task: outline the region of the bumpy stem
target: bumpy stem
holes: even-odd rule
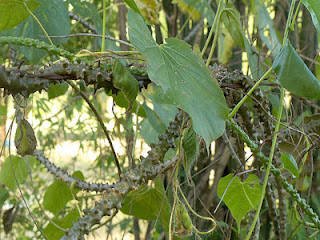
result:
[[[38,49],[42,49],[48,51],[46,52],[52,53],[58,56],[61,56],[73,61],[77,59],[76,58],[75,55],[65,50],[38,40],[36,39],[25,38],[6,36],[2,36],[4,37],[0,37],[0,43],[17,45],[22,46],[34,47]]]
[[[297,203],[300,207],[310,218],[313,223],[319,228],[320,228],[320,221],[318,216],[314,211],[299,194],[295,188],[289,183],[288,182],[285,177],[281,175],[281,171],[277,168],[274,167],[274,165],[271,165],[271,172],[277,179],[284,188],[291,196],[293,200],[297,202]],[[265,166],[268,164],[268,159],[260,150],[257,144],[249,138],[249,137],[233,119],[228,119],[227,124],[230,129],[231,130],[240,137],[241,140],[244,141],[251,150],[256,157],[258,157]]]

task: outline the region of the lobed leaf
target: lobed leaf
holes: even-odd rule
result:
[[[28,7],[30,11],[34,11],[41,4],[37,1],[33,0],[23,1],[25,0],[1,0],[0,3],[0,31],[2,30],[6,30],[10,29],[14,27],[28,18],[30,14],[26,8],[24,4],[25,3]]]
[[[176,38],[167,38],[165,44],[157,45],[153,39],[147,27],[140,16],[132,11],[129,11],[128,17],[129,27],[129,34],[131,43],[147,58],[148,72],[150,79],[159,85],[164,91],[159,90],[156,94],[161,94],[167,100],[167,104],[173,105],[186,111],[191,117],[193,121],[194,130],[203,137],[208,145],[222,134],[225,129],[225,122],[229,110],[222,92],[216,80],[211,77],[208,69],[205,65],[201,57],[192,52],[190,45]]]
[[[221,199],[223,195],[223,200],[230,210],[233,216],[236,221],[238,226],[238,230],[240,231],[240,224],[242,219],[250,210],[255,209],[259,202],[261,191],[262,193],[262,187],[259,183],[259,178],[255,175],[251,175],[243,182],[237,177],[233,177],[233,174],[230,174],[222,178],[221,178],[218,184],[218,195]]]

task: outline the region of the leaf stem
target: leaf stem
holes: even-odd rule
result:
[[[273,157],[277,140],[277,137],[280,125],[280,122],[282,114],[284,97],[285,93],[285,90],[282,86],[281,90],[280,103],[278,114],[277,117],[277,121],[275,127],[275,133],[272,140],[272,144],[270,152],[269,159],[267,167],[263,184],[262,190],[258,207],[253,221],[249,231],[245,239],[249,240],[254,229],[260,213],[263,202],[265,196],[266,188],[270,171],[271,170],[272,162]]]
[[[37,23],[40,27],[43,32],[51,45],[54,45],[51,39],[44,28],[40,21],[38,19],[28,7],[25,1],[24,4],[24,5],[26,9],[32,17]]]
[[[214,37],[212,46],[211,47],[209,55],[207,60],[206,65],[208,67],[211,61],[211,59],[212,57],[216,46],[217,40],[219,33],[220,27],[220,23],[221,17],[224,11],[223,9],[219,14],[220,15],[216,15],[218,20],[217,21],[217,25]]]
[[[300,4],[301,6],[302,1],[300,0],[295,12],[294,16],[293,17],[292,22],[290,26],[290,30],[293,31],[294,31],[294,24],[297,16],[299,12]]]
[[[260,84],[271,72],[272,71],[272,67],[270,67],[268,71],[261,77],[249,91],[241,100],[234,108],[230,114],[229,113],[228,118],[232,118],[236,113],[242,105],[247,99],[250,95]]]
[[[105,39],[106,31],[105,33],[106,21],[106,0],[103,0],[103,22],[102,37],[102,42],[101,51],[102,53],[105,49]]]
[[[115,152],[115,150],[113,146],[111,138],[104,124],[102,119],[93,105],[86,95],[71,81],[67,79],[67,83],[78,93],[82,96],[82,97],[87,103],[95,115],[98,121],[101,126],[103,131],[106,136],[110,146],[118,171],[119,178],[121,179],[121,173],[122,173],[119,161]]]
[[[284,36],[283,40],[282,47],[285,46],[288,36],[288,34],[290,27],[291,24],[290,23],[292,19],[293,15],[294,8],[295,4],[295,0],[292,0],[291,3],[290,9],[286,25]]]
[[[221,9],[223,0],[219,0],[218,6],[217,9],[216,15],[214,19],[214,21],[211,27],[211,29],[208,36],[204,46],[202,50],[201,54],[202,58],[207,48],[212,37],[213,31],[214,33],[215,26],[217,22],[218,18],[220,14]]]

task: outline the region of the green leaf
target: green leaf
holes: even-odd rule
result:
[[[259,183],[259,178],[255,175],[249,175],[249,177],[242,183],[238,177],[233,178],[233,174],[230,174],[222,178],[221,178],[218,184],[218,195],[221,199],[223,195],[223,200],[230,210],[235,220],[237,221],[238,229],[240,232],[240,224],[242,219],[250,210],[255,209],[259,202],[261,191],[262,193],[262,187]]]
[[[132,10],[138,14],[143,18],[143,17],[139,9],[134,0],[124,0],[124,1]]]
[[[319,34],[320,34],[320,1],[318,0],[302,0],[302,1],[306,7],[309,11],[311,15],[313,22]]]
[[[3,105],[0,105],[0,116],[2,116],[6,117],[7,115],[7,106]]]
[[[208,19],[208,24],[211,25],[212,25],[213,22],[215,17],[215,13],[211,7],[207,0],[183,0],[183,2],[192,6],[204,17]]]
[[[169,221],[170,217],[171,209],[168,198],[166,196],[162,181],[159,177],[155,181],[155,187],[142,187],[137,191],[133,191],[128,194],[125,199],[121,211],[126,214],[134,216],[139,219],[150,220],[148,221],[154,220],[159,218],[162,224],[166,231],[168,230]]]
[[[80,216],[79,217],[79,212],[75,209],[71,211],[63,218],[65,219],[61,220],[56,217],[52,221],[61,227],[65,229],[69,229],[72,227],[72,223],[77,221]],[[46,228],[43,229],[43,232],[47,238],[47,239],[52,240],[60,239],[64,234],[65,236],[65,232],[61,230],[56,228],[51,222],[50,224],[48,224]]]
[[[158,138],[159,134],[152,126],[148,120],[149,119],[143,119],[139,125],[139,135],[145,140],[147,144],[156,143],[158,142]]]
[[[68,89],[68,84],[65,82],[60,83],[62,84],[50,84],[50,88],[48,90],[48,98],[49,100],[60,96],[65,94]]]
[[[76,178],[82,181],[86,180],[85,179],[84,176],[82,172],[78,170],[78,171],[73,172],[72,177]],[[81,191],[80,189],[76,188],[72,188],[72,191],[75,196],[77,193]]]
[[[183,135],[182,144],[184,155],[184,165],[185,171],[189,173],[195,161],[196,161],[199,154],[199,139],[197,135],[194,131],[192,127],[188,127],[190,128],[185,129]]]
[[[281,154],[281,158],[285,169],[286,169],[292,174],[296,177],[299,177],[299,173],[297,164],[294,158],[291,154]]]
[[[143,105],[142,105],[146,113],[148,120],[153,128],[160,134],[164,133],[166,126],[159,116],[151,109],[145,104],[147,103],[143,103]]]
[[[113,66],[113,83],[115,88],[119,89],[123,93],[127,100],[129,104],[129,108],[130,110],[132,106],[135,101],[137,94],[139,90],[139,85],[135,78],[134,78],[125,66],[117,59],[116,59]]]
[[[1,0],[0,3],[0,31],[2,30],[6,30],[12,28],[22,22],[26,19],[27,19],[30,14],[24,5],[25,2],[26,4],[30,10],[30,11],[34,11],[40,4],[38,1],[32,0],[25,1],[23,0]]]
[[[69,186],[65,183],[59,180],[57,180],[50,185],[46,191],[44,196],[43,203],[44,208],[50,211],[55,214],[56,214],[65,207],[68,202],[73,199],[72,196]]]
[[[157,45],[153,39],[147,27],[140,16],[132,11],[128,12],[129,34],[131,43],[147,58],[148,74],[151,80],[160,85],[169,97],[167,97],[168,103],[184,110],[190,115],[193,121],[195,131],[204,138],[208,145],[222,134],[225,129],[225,122],[229,110],[222,92],[216,80],[211,77],[208,69],[205,65],[201,57],[192,52],[190,45],[176,38],[167,38],[165,44]]]
[[[273,68],[277,75],[277,81],[285,88],[291,92],[301,97],[309,98],[314,99],[320,99],[320,83],[316,77],[312,73],[297,53],[289,41],[288,40],[285,46],[278,54],[273,63]]]
[[[0,191],[0,205],[1,209],[4,203],[9,197],[9,193],[5,188],[1,188]]]
[[[34,14],[42,24],[48,35],[66,35],[70,34],[71,26],[66,3],[64,0],[46,1],[48,0],[38,0],[41,4],[34,12]],[[3,32],[4,35],[11,36],[36,39],[49,43],[47,39],[42,37],[44,34],[37,22],[30,16],[25,21],[21,23],[15,28],[8,31]],[[31,63],[38,63],[40,59],[47,55],[46,51],[28,47],[15,46],[14,48],[19,50]],[[54,38],[52,40],[55,45],[66,42],[68,38]]]
[[[9,155],[5,161],[2,166],[0,173],[0,183],[8,187],[11,191],[15,191],[17,187],[16,179],[17,179],[18,183],[20,184],[25,180],[28,175],[28,164],[22,159],[20,157],[11,155],[11,158]],[[14,169],[15,176],[14,177],[13,170]],[[11,159],[12,161],[12,166],[11,163]]]

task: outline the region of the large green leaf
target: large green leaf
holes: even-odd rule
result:
[[[78,218],[80,217],[79,212],[77,209],[75,209],[71,211],[63,218],[65,219],[61,220],[56,217],[53,219],[52,220],[53,222],[61,227],[66,229],[68,228],[70,229],[71,228],[73,223],[76,222],[77,222]],[[43,233],[44,233],[48,240],[53,240],[60,239],[65,233],[65,232],[59,229],[51,223],[50,223],[43,229]]]
[[[169,221],[171,209],[168,198],[166,196],[162,181],[159,177],[155,181],[155,188],[151,187],[142,187],[137,191],[133,191],[128,194],[125,199],[121,211],[126,214],[135,216],[137,218],[151,221],[159,218],[162,224],[166,231],[168,230]]]
[[[70,20],[68,14],[68,10],[66,4],[64,0],[46,1],[48,0],[38,0],[41,4],[34,12],[34,14],[38,19],[41,23],[46,31],[50,35],[65,35],[70,34],[71,28]],[[26,20],[20,24],[15,28],[8,31],[3,32],[2,34],[12,36],[22,37],[27,38],[37,39],[48,42],[44,37],[43,39],[44,34],[37,22],[30,16]],[[21,47],[15,46],[15,48],[21,51],[29,61],[33,63],[37,63],[40,59],[47,55],[46,51],[28,47]],[[59,38],[55,39],[52,39],[53,43],[57,45],[57,44],[62,43],[67,41],[67,38]]]
[[[43,207],[48,210],[55,214],[56,214],[65,207],[68,202],[73,199],[72,196],[69,186],[64,182],[59,180],[57,180],[51,184],[47,189],[44,196],[43,203]]]
[[[132,106],[135,101],[139,88],[138,82],[136,80],[127,69],[120,61],[116,59],[113,66],[113,83],[115,88],[119,89],[123,93],[129,104],[129,108],[130,110]]]
[[[167,94],[170,95],[168,104],[174,105],[186,111],[191,117],[193,121],[195,131],[204,138],[207,144],[209,144],[223,133],[225,126],[225,121],[229,110],[227,107],[223,94],[216,80],[211,77],[208,69],[201,58],[192,52],[190,45],[176,38],[167,38],[165,44],[157,45],[153,39],[147,27],[140,16],[132,11],[129,11],[128,18],[130,42],[147,58],[148,74],[151,80],[160,85]]]
[[[17,25],[27,19],[29,15],[30,15],[25,6],[24,3],[26,3],[26,4],[30,10],[30,11],[34,11],[40,4],[38,1],[32,0],[26,0],[28,1],[20,0],[1,0],[0,3],[0,31],[9,29]]]
[[[320,99],[320,83],[316,77],[312,73],[297,53],[289,41],[288,40],[285,46],[278,54],[273,63],[273,68],[277,75],[277,81],[285,88],[291,92],[301,97],[309,98],[314,99]]]
[[[242,183],[238,177],[233,177],[233,174],[230,174],[220,179],[218,186],[218,195],[221,199],[223,196],[223,200],[230,210],[234,218],[237,222],[239,231],[240,229],[240,224],[242,219],[250,210],[255,209],[259,202],[261,191],[262,193],[262,187],[259,183],[259,178],[255,175],[251,175]]]
[[[23,159],[17,156],[11,156],[7,157],[1,168],[0,175],[0,184],[6,185],[11,191],[14,191],[17,187],[16,178],[19,184],[20,184],[25,180],[28,175],[28,166],[27,162]],[[14,173],[16,174],[13,174],[13,168],[14,169]]]
[[[306,7],[309,11],[311,15],[313,22],[319,34],[320,34],[320,1],[318,0],[302,0],[302,1]]]
[[[57,180],[51,184],[47,189],[43,200],[43,204],[44,208],[50,211],[55,214],[56,214],[65,207],[68,202],[73,199],[71,191],[72,190],[74,195],[76,195],[80,190],[76,189],[72,189],[64,182],[60,180]],[[84,177],[81,171],[76,171],[71,175],[75,178],[79,179],[83,181]]]

